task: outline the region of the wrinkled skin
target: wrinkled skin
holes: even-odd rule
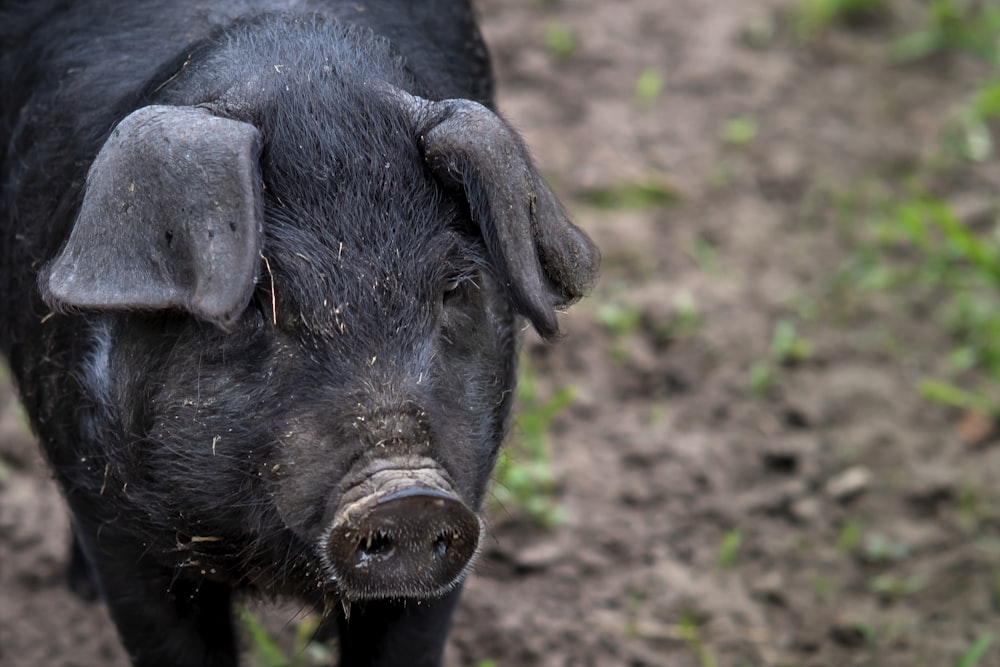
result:
[[[521,318],[550,338],[559,332],[553,309],[577,299],[596,277],[597,254],[584,235],[567,223],[512,132],[488,110],[493,92],[486,53],[465,3],[376,2],[358,12],[354,3],[274,3],[305,14],[257,15],[265,3],[178,3],[99,2],[57,11],[40,2],[1,10],[3,115],[0,343],[73,517],[74,544],[70,575],[75,590],[104,597],[135,665],[236,665],[229,601],[236,590],[293,596],[315,605],[338,627],[342,665],[438,665],[460,586],[479,535],[476,516],[510,417]],[[214,118],[190,168],[176,169],[180,184],[167,188],[153,166],[141,224],[117,200],[121,178],[137,172],[107,135],[118,124],[121,145],[138,142],[124,117],[149,106],[165,123],[130,161],[174,147],[199,115]],[[376,563],[372,541],[396,540],[425,517],[436,546],[455,561],[446,574],[419,580],[426,564],[406,561],[370,579],[348,579],[353,557]],[[201,229],[190,209],[226,208],[241,227],[239,247],[188,239],[178,225]],[[152,242],[164,244],[166,258],[145,266],[134,262]],[[149,224],[151,232],[126,237],[106,231]],[[520,226],[506,227],[506,210],[524,209]],[[241,157],[220,157],[227,145],[244,146]],[[93,205],[106,182],[110,200]],[[200,165],[214,176],[196,180]]]

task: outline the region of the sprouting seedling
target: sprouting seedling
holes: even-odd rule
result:
[[[547,527],[563,521],[563,510],[554,503],[555,478],[551,466],[551,455],[547,434],[553,419],[573,402],[573,391],[571,387],[561,387],[545,400],[539,399],[535,378],[529,364],[524,360],[518,389],[519,409],[516,419],[516,438],[500,453],[494,473],[493,496],[500,506],[510,509],[519,509]]]
[[[655,104],[662,91],[664,80],[663,74],[661,70],[654,68],[645,68],[640,73],[636,80],[634,98],[636,106],[640,109],[649,109]]]
[[[725,143],[737,147],[745,146],[751,142],[756,137],[758,129],[756,121],[748,116],[741,116],[730,120],[725,125],[722,132],[722,137]]]
[[[551,55],[560,60],[566,60],[570,58],[577,49],[577,37],[570,27],[562,23],[554,22],[550,22],[545,26],[544,40],[546,48]]]

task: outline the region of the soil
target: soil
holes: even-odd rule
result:
[[[787,23],[793,0],[519,0],[481,0],[482,24],[495,59],[502,112],[519,128],[573,217],[603,247],[603,281],[592,296],[564,315],[565,339],[551,347],[529,337],[525,349],[541,396],[572,386],[574,403],[553,420],[548,435],[562,523],[546,529],[514,507],[495,507],[478,569],[468,583],[448,649],[447,666],[687,666],[951,667],[987,632],[996,638],[977,666],[1000,667],[1000,440],[990,423],[923,400],[915,389],[920,378],[940,368],[950,341],[919,305],[891,295],[868,296],[847,306],[835,294],[838,275],[856,250],[835,211],[835,195],[923,162],[940,146],[940,133],[986,72],[969,57],[941,57],[901,67],[886,59],[886,44],[905,27],[896,18],[835,30],[809,43],[796,38]],[[5,381],[0,396],[0,660],[5,667],[126,665],[104,608],[82,602],[65,588],[67,517]],[[940,193],[970,210],[1000,211],[1000,164],[994,159],[947,179]],[[771,387],[755,392],[749,379],[754,363],[767,359],[777,324],[790,321],[812,350],[806,359],[779,367]],[[641,182],[669,184],[670,203],[598,206],[594,193]],[[662,72],[662,92],[651,102],[636,100],[636,80],[646,68]],[[568,28],[577,46],[566,58],[545,47],[545,36],[555,25]],[[727,123],[741,117],[755,121],[757,135],[743,143],[722,138]],[[634,319],[617,330],[607,324],[611,308]],[[676,304],[692,304],[698,321],[687,328]],[[277,608],[279,630],[297,611]]]

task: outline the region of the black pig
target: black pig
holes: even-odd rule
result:
[[[467,2],[248,0],[165,2],[161,0],[6,1],[0,9],[1,150],[0,345],[71,512],[74,536],[71,582],[104,598],[134,665],[236,665],[230,602],[237,590],[296,597],[322,610],[339,635],[340,665],[438,665],[461,583],[480,542],[479,507],[510,416],[521,318],[549,339],[559,334],[555,310],[579,298],[596,280],[598,253],[584,234],[568,222],[513,131],[494,113],[489,59]]]

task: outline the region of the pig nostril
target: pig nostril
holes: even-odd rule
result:
[[[368,535],[367,538],[360,541],[357,548],[357,552],[359,556],[358,566],[365,565],[370,559],[375,558],[382,560],[391,558],[394,552],[394,545],[392,539],[387,535],[381,532]]]
[[[451,545],[451,539],[449,535],[442,533],[437,536],[433,543],[432,550],[439,558],[443,558],[446,556]]]

